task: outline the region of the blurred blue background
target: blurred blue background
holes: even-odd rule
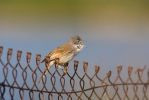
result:
[[[93,1],[87,0],[66,0],[62,1],[58,0],[53,1],[47,0],[42,1],[38,0],[36,1],[30,0],[22,1],[18,0],[10,1],[6,1],[2,0],[0,3],[0,46],[4,47],[2,58],[5,63],[6,61],[6,53],[8,48],[13,48],[13,58],[12,62],[15,66],[16,62],[16,54],[17,50],[21,50],[23,52],[21,63],[25,66],[26,62],[22,61],[25,60],[26,52],[31,52],[32,54],[31,64],[34,70],[35,64],[35,58],[36,54],[41,54],[42,59],[52,50],[58,46],[68,41],[72,36],[78,35],[84,40],[88,40],[84,44],[88,47],[84,49],[73,59],[79,61],[79,68],[82,69],[82,62],[85,61],[89,63],[88,70],[91,76],[94,72],[94,66],[97,65],[101,67],[101,75],[105,76],[110,69],[114,73],[116,73],[116,66],[121,65],[123,66],[123,69],[127,70],[127,66],[132,66],[136,69],[145,65],[149,66],[149,15],[148,10],[149,12],[149,0],[137,0],[133,1],[127,0],[117,0],[107,1],[97,0]],[[70,66],[73,66],[73,61],[71,61]],[[69,73],[73,72],[73,70],[69,70]],[[127,71],[124,72],[124,76],[125,75]],[[37,77],[39,78],[41,74]],[[42,66],[44,67],[44,63]]]

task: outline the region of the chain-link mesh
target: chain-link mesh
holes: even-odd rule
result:
[[[26,57],[26,61],[21,63],[22,51],[17,51],[17,63],[14,65],[12,65],[11,61],[13,50],[10,48],[7,53],[7,59],[6,64],[2,59],[3,46],[0,46],[0,100],[5,100],[9,99],[14,100],[18,99],[23,100],[149,100],[149,88],[148,90],[149,82],[149,69],[145,71],[146,67],[146,66],[142,69],[140,68],[136,69],[135,74],[133,74],[133,67],[129,66],[127,71],[126,72],[122,74],[122,66],[118,66],[117,68],[117,72],[113,72],[115,73],[115,77],[112,77],[112,73],[110,70],[106,75],[106,76],[102,78],[99,74],[100,67],[96,66],[94,67],[95,71],[91,72],[92,71],[87,72],[88,67],[88,63],[87,62],[83,62],[83,70],[81,73],[78,69],[78,61],[74,61],[74,69],[70,74],[68,70],[67,75],[63,76],[63,73],[58,68],[58,64],[57,66],[58,61],[56,61],[54,69],[55,70],[50,72],[51,68],[46,75],[42,80],[40,84],[37,84],[39,78],[43,71],[41,69],[40,63],[41,55],[39,54],[36,55],[36,66],[32,67],[31,66],[31,53],[27,52]],[[89,73],[92,73],[92,76],[89,75]]]

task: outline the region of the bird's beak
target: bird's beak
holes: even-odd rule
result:
[[[86,48],[85,44],[84,46],[83,44],[83,48]]]
[[[88,42],[86,40],[82,40],[82,42]]]
[[[81,40],[80,43],[87,42],[86,40]]]
[[[85,40],[81,40],[81,44],[83,42],[88,42]],[[86,48],[85,44],[84,46],[83,44],[83,48]]]

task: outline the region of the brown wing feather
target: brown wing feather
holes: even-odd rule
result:
[[[73,52],[73,50],[72,46],[69,45],[71,44],[65,44],[55,49],[48,54],[48,55],[50,58],[50,60],[54,60],[56,58],[60,58],[62,56],[71,52]]]

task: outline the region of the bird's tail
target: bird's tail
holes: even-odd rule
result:
[[[45,67],[44,71],[41,76],[39,82],[38,80],[38,84],[42,81],[42,77],[43,79],[50,68],[51,68],[54,63],[54,61],[51,61],[51,62],[47,64],[45,61],[45,63],[46,69]]]

